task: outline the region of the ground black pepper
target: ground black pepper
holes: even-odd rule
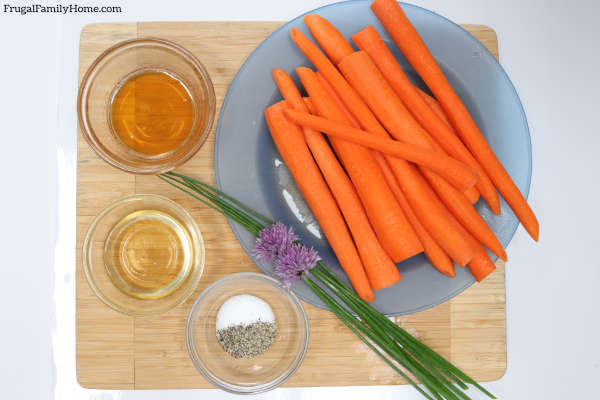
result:
[[[272,344],[277,334],[277,325],[273,322],[263,322],[259,321],[246,325],[236,325],[223,329],[217,330],[217,339],[225,351],[235,358],[253,358],[264,353]]]

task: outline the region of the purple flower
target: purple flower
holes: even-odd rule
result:
[[[315,267],[320,258],[315,250],[298,243],[298,239],[291,227],[286,227],[282,222],[278,222],[273,225],[260,231],[254,249],[254,254],[258,260],[269,263],[275,263],[275,273],[279,276],[284,287],[290,288],[293,283],[300,280],[304,274],[308,274],[311,269]]]
[[[294,233],[293,228],[287,227],[281,222],[277,222],[270,227],[261,230],[255,244],[254,254],[258,260],[269,263],[271,263],[277,260],[282,251],[292,245],[298,239]]]
[[[313,249],[300,244],[292,244],[284,249],[280,254],[275,268],[275,272],[280,277],[283,287],[290,288],[293,283],[300,280],[304,274],[308,274],[311,269],[315,267],[320,258],[317,252]]]

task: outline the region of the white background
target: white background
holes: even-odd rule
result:
[[[531,130],[533,146],[533,175],[530,201],[541,222],[540,243],[533,243],[521,227],[507,249],[511,259],[507,266],[508,370],[501,380],[485,385],[503,399],[599,399],[595,385],[600,375],[600,275],[598,218],[599,186],[600,110],[599,1],[516,0],[494,1],[468,0],[413,0],[415,4],[426,7],[460,23],[481,23],[495,28],[499,38],[501,62],[511,78],[523,102]],[[79,31],[86,23],[103,21],[172,20],[288,20],[305,11],[330,2],[321,0],[252,0],[142,1],[108,0],[102,5],[120,5],[124,12],[116,15],[12,15],[0,13],[0,272],[0,399],[161,399],[232,398],[216,390],[116,392],[83,390],[76,384],[74,368],[74,262],[75,170],[77,59]],[[406,387],[366,387],[358,388],[279,389],[258,397],[266,399],[369,398],[419,399],[413,389]]]

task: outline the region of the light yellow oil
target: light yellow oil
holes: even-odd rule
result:
[[[141,210],[131,213],[118,221],[108,235],[105,243],[104,260],[107,271],[115,286],[128,295],[143,299],[155,299],[167,296],[178,288],[185,280],[191,268],[193,256],[193,249],[190,235],[186,228],[175,218],[168,214],[157,210]]]

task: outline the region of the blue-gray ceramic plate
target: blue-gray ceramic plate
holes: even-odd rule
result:
[[[255,49],[241,68],[231,84],[220,113],[216,134],[215,165],[217,184],[220,189],[244,202],[258,211],[292,226],[306,245],[316,247],[325,262],[346,279],[334,255],[281,159],[268,131],[263,112],[266,107],[281,99],[271,76],[271,70],[277,67],[286,70],[296,79],[295,68],[299,66],[311,66],[289,37],[290,28],[295,27],[309,35],[300,15],[273,33]],[[404,10],[438,61],[449,80],[470,111],[491,146],[521,191],[527,196],[531,177],[531,144],[526,118],[518,96],[506,73],[488,50],[475,38],[459,26],[441,16],[419,7],[403,4]],[[457,275],[454,279],[446,277],[437,272],[422,254],[398,264],[403,280],[389,288],[376,292],[375,308],[388,315],[402,315],[424,310],[452,298],[473,284],[474,280],[467,269],[457,268]],[[311,11],[328,19],[348,38],[366,25],[373,25],[388,43],[409,76],[424,89],[425,87],[390,39],[369,8],[370,1],[349,1],[330,5]],[[517,219],[506,203],[502,201],[502,214],[496,217],[481,200],[476,206],[505,247],[509,243],[518,225]],[[232,228],[243,248],[252,257],[254,238],[238,225],[230,221]],[[325,308],[324,304],[301,282],[292,288],[300,298],[316,306]],[[272,274],[271,266],[257,263],[265,273]]]

